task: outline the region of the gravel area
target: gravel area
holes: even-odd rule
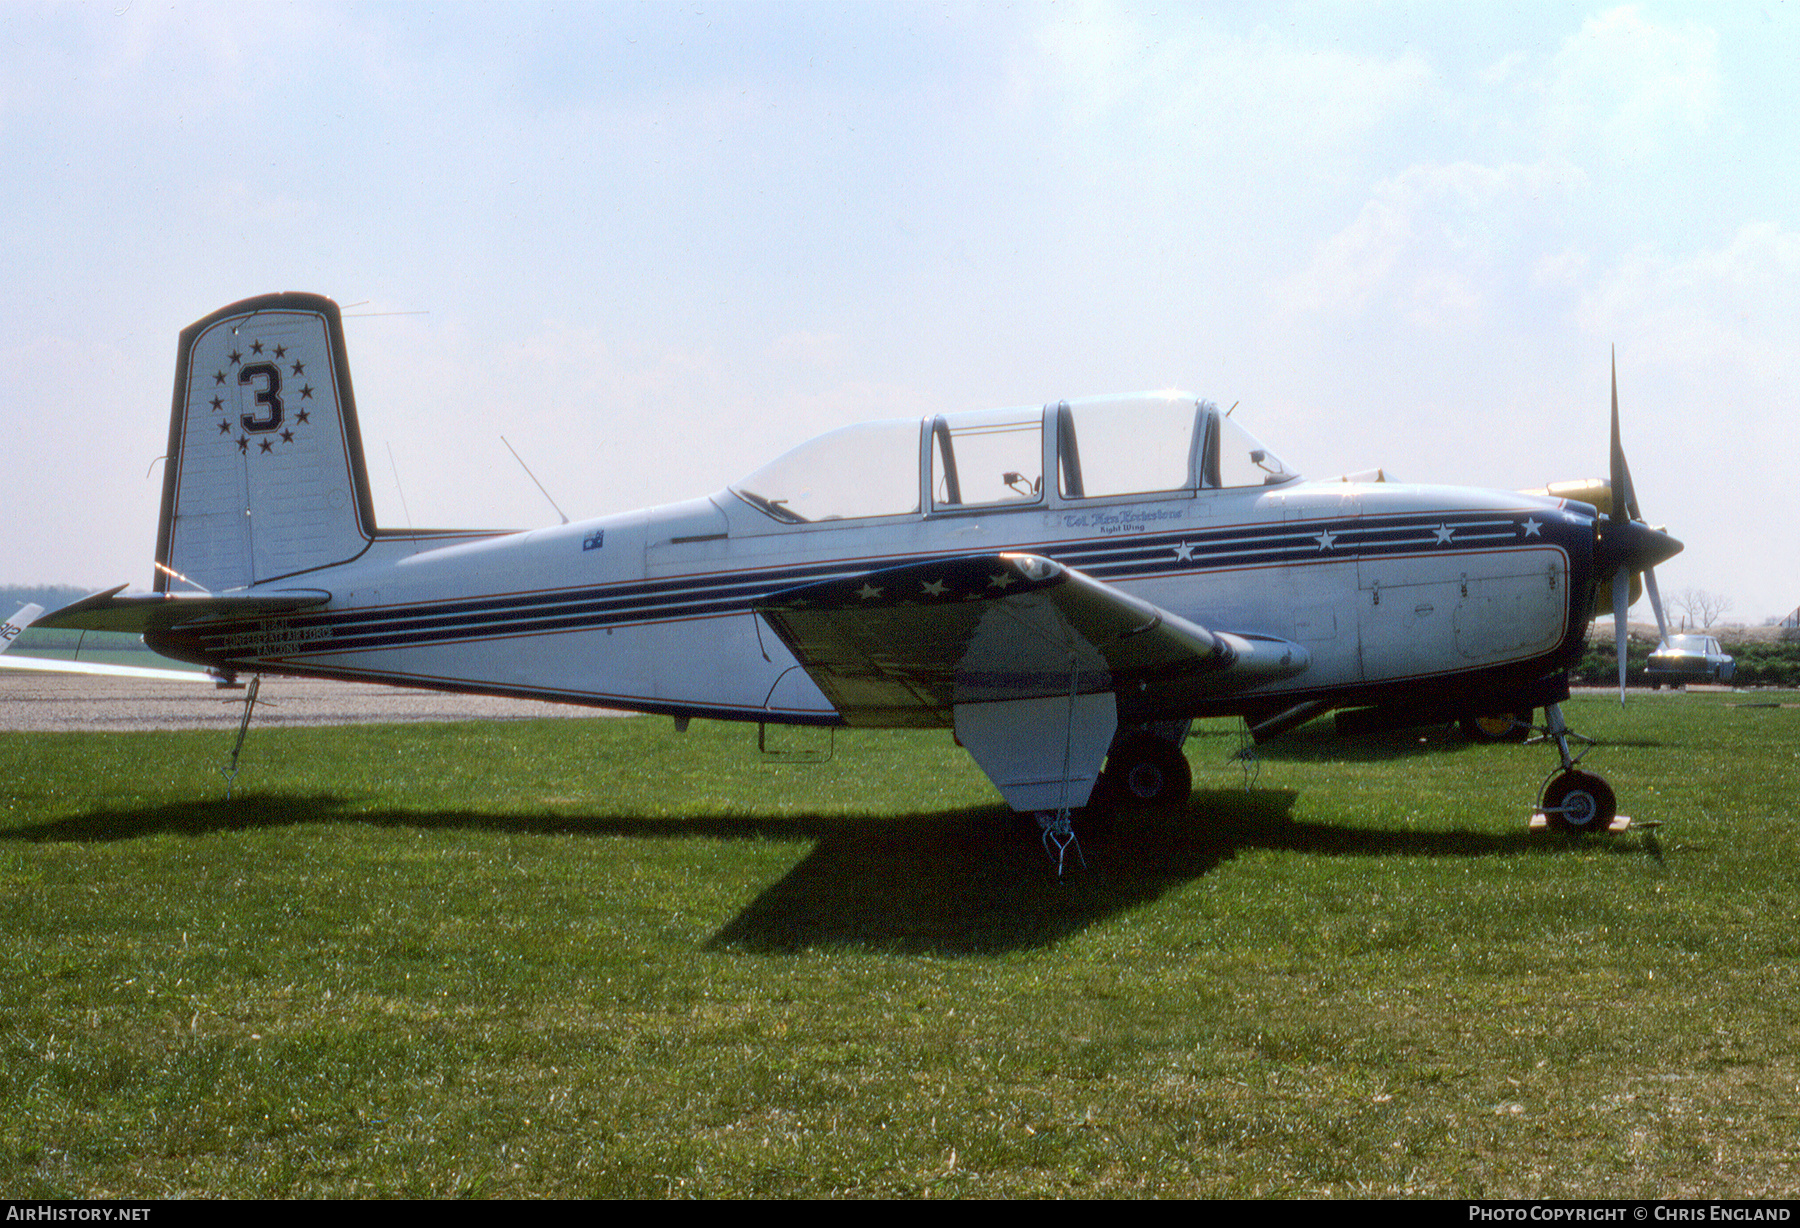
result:
[[[0,731],[64,731],[235,728],[242,719],[245,689],[221,690],[206,682],[189,683],[144,679],[8,671],[0,672]],[[253,717],[253,728],[305,725],[554,718],[591,718],[626,714],[603,709],[326,680],[265,677]]]
[[[244,689],[220,690],[209,684],[0,670],[0,731],[52,731],[235,728],[242,719]],[[370,723],[611,717],[631,714],[604,709],[327,680],[265,677],[253,718],[253,727]],[[1632,699],[1675,697],[1682,692],[1631,689]],[[1578,694],[1617,694],[1613,688],[1576,688]],[[1690,690],[1728,690],[1732,688],[1693,686]]]

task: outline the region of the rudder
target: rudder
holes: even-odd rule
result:
[[[168,590],[171,570],[214,593],[255,585],[350,561],[367,549],[377,534],[337,303],[320,295],[284,293],[248,299],[222,309],[184,329],[180,337],[157,551],[156,589]]]

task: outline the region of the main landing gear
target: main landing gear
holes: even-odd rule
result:
[[[1112,747],[1096,786],[1093,803],[1122,815],[1136,816],[1176,809],[1187,801],[1192,789],[1192,772],[1179,743],[1146,729],[1124,732]],[[1180,734],[1186,736],[1185,721]]]
[[[1529,826],[1534,831],[1549,829],[1573,833],[1620,834],[1632,824],[1631,817],[1618,814],[1615,795],[1609,784],[1599,775],[1577,769],[1579,762],[1593,745],[1592,740],[1568,730],[1558,704],[1549,704],[1543,710],[1547,722],[1540,733],[1555,742],[1562,762],[1547,781]],[[1587,744],[1579,754],[1571,756],[1568,742],[1573,737]]]

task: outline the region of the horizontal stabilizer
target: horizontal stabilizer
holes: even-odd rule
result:
[[[32,626],[137,633],[159,632],[194,621],[278,615],[328,603],[331,593],[321,589],[297,589],[219,594],[147,592],[126,593],[123,585],[77,601],[37,620]]]

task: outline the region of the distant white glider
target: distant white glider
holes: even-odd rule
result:
[[[0,669],[144,678],[189,682],[219,682],[218,678],[209,672],[167,669],[35,657],[24,655],[4,655],[18,636],[44,613],[43,607],[35,604],[25,604],[0,627]]]

